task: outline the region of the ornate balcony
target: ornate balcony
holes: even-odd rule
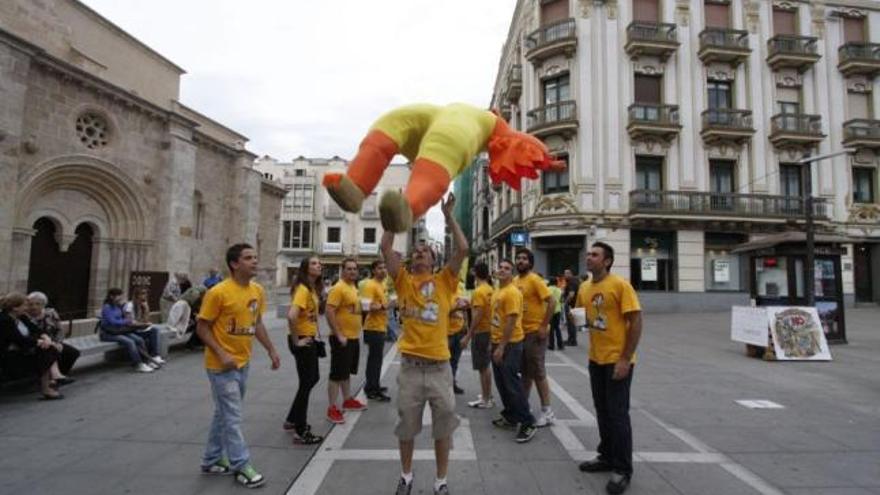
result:
[[[853,119],[843,123],[844,137],[842,143],[845,147],[866,148],[880,148],[880,120],[870,119]]]
[[[527,128],[528,132],[540,138],[556,134],[562,135],[563,137],[568,138],[577,132],[578,124],[576,101],[563,101],[534,109],[528,112]]]
[[[768,40],[768,56],[767,61],[773,70],[777,70],[785,68],[793,68],[800,72],[807,70],[822,57],[817,52],[817,38],[806,36],[784,35],[776,35]]]
[[[646,103],[634,103],[628,107],[628,121],[627,130],[632,140],[637,140],[651,136],[659,138],[665,141],[671,141],[680,131],[678,105],[670,105]]]
[[[491,227],[491,238],[494,239],[500,235],[505,233],[512,228],[520,226],[522,222],[522,215],[521,206],[518,204],[514,204],[493,221]]]
[[[752,112],[748,110],[722,109],[709,109],[702,112],[702,126],[701,135],[704,141],[709,144],[725,141],[741,143],[750,139],[755,132],[752,121]]]
[[[522,87],[523,83],[522,74],[522,68],[520,64],[515,64],[509,68],[507,75],[506,98],[509,102],[514,103],[518,101],[522,93]]]
[[[632,190],[629,197],[630,217],[650,216],[700,217],[710,220],[720,217],[725,218],[798,220],[803,219],[805,211],[805,198],[799,197],[756,194],[720,193],[693,191],[676,191]],[[814,214],[817,219],[829,219],[826,199],[813,197]]]
[[[525,58],[537,66],[550,57],[561,53],[570,58],[575,52],[577,45],[576,26],[574,18],[564,20],[543,26],[525,37]]]
[[[728,63],[737,66],[749,57],[751,50],[748,44],[748,31],[717,28],[708,28],[699,33],[699,46],[698,57],[706,64],[716,62]]]
[[[658,23],[638,21],[634,21],[627,26],[627,42],[625,46],[626,53],[633,59],[643,55],[649,55],[658,56],[661,60],[665,60],[678,49],[677,33],[676,24],[670,23]]]
[[[777,114],[771,117],[771,128],[769,139],[773,145],[779,147],[802,146],[811,146],[817,144],[823,140],[825,136],[822,132],[821,116],[814,115],[783,113],[784,114]]]
[[[838,52],[839,58],[838,69],[847,77],[854,75],[863,75],[871,77],[880,72],[880,44],[874,43],[858,43],[852,42],[845,44],[839,48]]]

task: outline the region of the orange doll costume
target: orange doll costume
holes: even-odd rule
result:
[[[445,106],[417,104],[400,107],[385,114],[377,120],[361,143],[357,154],[349,164],[345,174],[327,173],[322,181],[331,196],[342,209],[349,212],[359,212],[364,198],[372,193],[392,159],[398,153],[409,159],[412,164],[411,174],[404,192],[388,191],[384,193],[379,206],[383,227],[391,232],[404,232],[432,206],[440,201],[454,178],[469,165],[482,149],[489,151],[489,175],[494,184],[505,182],[518,191],[522,177],[537,179],[539,170],[564,168],[564,162],[554,161],[543,142],[532,136],[512,129],[504,120],[493,113],[466,104],[456,103]]]

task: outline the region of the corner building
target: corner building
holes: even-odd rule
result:
[[[535,134],[570,165],[566,172],[545,174],[539,182],[524,181],[521,193],[500,187],[484,203],[481,189],[475,202],[489,217],[480,212],[475,231],[483,257],[510,256],[525,231],[528,245],[536,252],[536,271],[553,276],[570,267],[584,274],[585,247],[598,239],[610,243],[617,252],[614,270],[631,280],[649,308],[675,310],[684,306],[718,310],[749,301],[748,258],[730,253],[733,247],[768,234],[804,229],[806,180],[811,180],[817,232],[847,238],[842,277],[846,301],[880,302],[880,247],[880,206],[877,199],[880,147],[880,2],[859,0],[817,1],[725,0],[519,0],[498,68],[491,104],[517,128]],[[844,149],[854,148],[856,152],[800,166],[798,160]]]
[[[108,287],[128,288],[131,271],[187,272],[198,283],[212,267],[225,270],[224,253],[229,243],[248,242],[256,246],[262,259],[274,259],[277,240],[277,217],[284,190],[253,169],[254,155],[245,148],[246,137],[179,102],[179,85],[183,70],[77,0],[4,0],[0,9],[0,292],[43,290],[64,318],[86,317],[99,307]],[[275,280],[274,263],[262,265],[258,280],[270,284]]]

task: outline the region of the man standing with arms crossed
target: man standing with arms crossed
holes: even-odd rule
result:
[[[520,371],[523,360],[524,334],[522,325],[523,299],[521,292],[511,283],[513,278],[513,266],[509,259],[502,259],[499,263],[497,273],[499,289],[493,293],[491,304],[491,332],[493,369],[497,388],[504,407],[499,418],[492,421],[494,426],[505,429],[519,428],[515,439],[519,444],[530,441],[536,433],[533,416],[529,410],[528,397],[525,393],[520,375]]]
[[[388,389],[380,385],[380,379],[388,322],[388,301],[384,283],[387,275],[386,267],[384,261],[376,260],[371,265],[371,278],[365,281],[360,294],[364,301],[370,300],[367,316],[364,323],[363,340],[368,349],[368,354],[366,368],[366,381],[364,390],[368,399],[383,402],[390,402],[390,397],[384,392]]]
[[[523,362],[522,369],[523,385],[527,402],[534,382],[537,389],[541,404],[541,414],[536,418],[535,426],[542,427],[550,425],[556,418],[550,406],[550,392],[545,369],[545,359],[549,329],[549,323],[555,308],[551,293],[543,279],[532,271],[534,264],[534,255],[528,248],[518,248],[515,260],[518,274],[514,281],[515,285],[523,294],[523,305],[522,324],[525,335],[523,347]]]
[[[414,439],[422,427],[422,415],[426,403],[430,403],[432,414],[432,431],[436,462],[436,476],[433,495],[449,495],[449,490],[446,479],[452,434],[460,422],[455,412],[455,399],[447,335],[452,299],[458,285],[458,273],[468,253],[468,245],[464,234],[452,215],[455,199],[451,193],[447,200],[442,202],[442,211],[453,236],[455,249],[446,266],[436,274],[432,271],[436,257],[428,245],[421,244],[414,247],[409,270],[402,266],[400,254],[393,250],[394,233],[387,231],[383,233],[381,248],[389,273],[394,281],[403,323],[403,331],[398,343],[401,364],[398,376],[398,422],[394,432],[398,438],[402,472],[396,491],[396,495],[410,495],[413,484],[412,464],[414,449]]]
[[[258,268],[257,252],[249,244],[235,244],[227,250],[226,261],[231,277],[215,285],[206,295],[198,316],[197,331],[205,346],[205,365],[210,382],[215,408],[201,469],[204,474],[235,474],[235,480],[250,489],[265,484],[265,478],[250,464],[250,454],[241,431],[242,403],[245,393],[253,336],[268,351],[273,371],[280,367],[280,359],[268,335],[261,318],[265,308],[265,295],[262,287],[252,280]]]
[[[608,493],[614,495],[623,493],[629,485],[633,471],[632,462],[632,431],[629,413],[630,389],[636,357],[635,353],[642,331],[642,314],[637,296],[631,285],[622,277],[609,273],[614,260],[613,247],[601,242],[595,242],[587,254],[587,267],[592,276],[591,280],[582,284],[578,293],[576,307],[585,307],[590,337],[589,366],[590,381],[601,443],[597,447],[598,457],[580,464],[580,470],[586,472],[611,471],[611,477],[605,488]]]
[[[492,382],[492,376],[490,368],[490,338],[491,316],[491,301],[493,290],[487,265],[481,262],[474,265],[473,269],[476,285],[471,301],[472,313],[471,323],[467,334],[461,342],[463,348],[471,343],[472,368],[480,373],[481,395],[474,401],[467,403],[470,408],[489,409],[495,406],[491,390]]]
[[[355,259],[347,258],[343,260],[341,278],[331,289],[327,297],[325,314],[332,333],[329,338],[331,350],[331,363],[328,384],[328,404],[327,417],[328,421],[338,424],[344,423],[343,414],[336,404],[340,389],[343,397],[342,410],[364,411],[368,407],[351,395],[350,376],[357,374],[360,351],[359,343],[362,319],[356,283],[358,275],[358,267]]]

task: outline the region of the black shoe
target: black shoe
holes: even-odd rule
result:
[[[579,464],[579,470],[583,472],[606,472],[611,471],[611,466],[608,462],[598,457],[591,460],[585,461]]]
[[[465,393],[465,391],[456,384],[454,384],[453,387],[454,394],[459,395],[461,395]]]
[[[569,341],[565,343],[565,345],[570,346],[577,346],[577,343],[578,342],[569,340]]]
[[[55,381],[58,386],[62,386],[74,383],[76,381],[74,378],[68,377],[63,377],[55,380]]]
[[[555,346],[548,346],[547,349],[550,350],[554,350],[556,349]]]
[[[380,386],[378,391],[384,393],[388,391],[388,387],[384,386]]]
[[[538,429],[533,425],[527,425],[521,424],[514,440],[518,443],[524,443],[529,442],[535,435]]]
[[[399,480],[395,494],[396,495],[410,495],[412,488],[413,483],[411,481],[408,485],[405,480],[401,477]]]
[[[492,420],[492,424],[496,427],[507,430],[512,430],[516,428],[516,424],[512,423],[502,416]]]
[[[391,397],[380,391],[381,392],[374,392],[366,394],[367,399],[376,401],[381,402],[387,402],[391,401]]]
[[[631,476],[617,473],[612,473],[611,478],[606,485],[606,492],[611,495],[618,495],[623,493],[627,489],[630,482]]]

